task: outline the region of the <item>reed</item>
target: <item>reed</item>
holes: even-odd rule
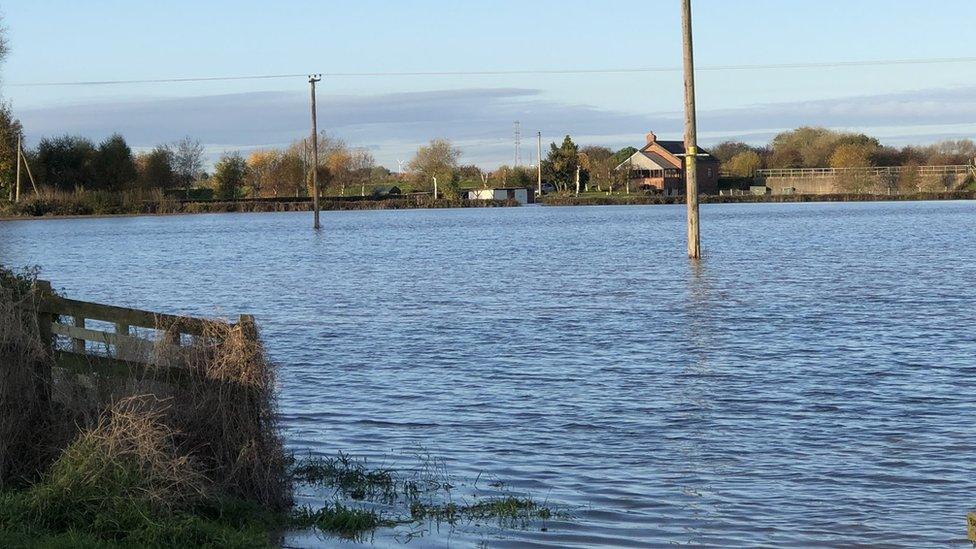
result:
[[[161,190],[93,191],[81,189],[66,191],[45,189],[38,195],[32,194],[24,197],[20,202],[0,204],[0,215],[11,217],[73,216],[176,213],[180,211],[180,203],[174,199],[166,197]]]

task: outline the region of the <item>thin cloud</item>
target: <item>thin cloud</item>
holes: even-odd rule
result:
[[[679,139],[682,127],[681,112],[630,113],[583,104],[566,104],[546,98],[541,90],[518,88],[480,88],[356,96],[320,96],[319,126],[346,139],[350,144],[371,149],[380,161],[390,165],[393,159],[409,155],[416,147],[434,137],[450,138],[466,151],[465,161],[495,165],[509,161],[513,150],[513,120],[521,120],[529,141],[536,128],[542,128],[549,141],[566,134],[578,136],[579,142],[620,146],[639,143],[647,129]],[[145,148],[190,134],[209,145],[211,150],[250,149],[283,145],[307,134],[308,119],[307,95],[297,92],[256,92],[179,98],[159,98],[54,106],[18,112],[32,141],[46,135],[81,134],[97,140],[116,132],[122,133],[134,147]],[[699,121],[705,143],[740,137],[749,142],[764,142],[780,130],[806,125],[850,128],[895,138],[917,135],[948,137],[972,132],[976,122],[976,88],[919,91],[838,99],[755,105],[734,109],[702,110]],[[528,159],[535,150],[531,143],[525,143],[522,157]],[[912,127],[926,127],[925,132],[911,132]]]

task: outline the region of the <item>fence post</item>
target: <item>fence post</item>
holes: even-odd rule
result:
[[[74,353],[83,354],[86,352],[86,344],[84,339],[76,338],[72,338],[72,350]],[[73,316],[74,326],[80,328],[86,328],[86,318],[79,316]]]
[[[37,372],[38,395],[42,403],[46,404],[51,401],[52,378],[52,366],[55,348],[52,326],[56,315],[41,310],[41,304],[53,297],[52,285],[49,281],[35,280],[33,286],[33,304],[37,313],[38,331],[39,338],[44,347],[45,352],[50,356],[51,360],[42,361]]]
[[[37,319],[40,339],[49,352],[53,351],[53,336],[52,325],[55,315],[38,310]],[[53,293],[52,286],[49,281],[40,280],[36,280],[33,285],[35,306],[38,306],[43,301],[49,300]]]

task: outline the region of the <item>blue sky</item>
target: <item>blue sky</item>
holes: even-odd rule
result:
[[[135,148],[149,147],[188,134],[200,137],[214,154],[227,149],[248,150],[287,143],[307,132],[307,84],[304,79],[77,87],[30,87],[26,83],[296,73],[565,69],[663,67],[680,65],[679,0],[653,0],[635,3],[533,0],[480,2],[431,0],[393,1],[89,1],[22,0],[0,4],[13,50],[4,67],[0,90],[24,122],[30,139],[68,132],[99,139],[116,130],[124,133]],[[320,84],[320,125],[353,145],[370,148],[379,161],[391,166],[432,137],[452,138],[465,152],[465,160],[491,166],[511,161],[513,121],[519,119],[527,136],[541,130],[547,142],[571,133],[581,142],[615,147],[639,143],[650,128],[663,137],[680,138],[681,92],[680,73],[328,78]],[[939,64],[803,69],[704,71],[699,74],[700,131],[706,144],[733,137],[761,143],[780,130],[805,123],[866,131],[894,144],[976,136],[976,62]],[[972,0],[942,0],[938,9],[918,9],[918,3],[899,0],[694,0],[697,62],[700,67],[735,65],[961,57],[976,57],[976,43],[967,39],[960,18],[972,12]],[[535,148],[527,142],[522,155],[528,160]]]

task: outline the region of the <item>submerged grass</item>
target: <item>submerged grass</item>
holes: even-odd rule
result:
[[[465,505],[458,505],[454,503],[439,505],[432,505],[416,502],[410,506],[411,517],[415,520],[430,520],[452,524],[464,520],[470,521],[491,519],[496,520],[503,526],[513,526],[519,524],[525,524],[534,519],[547,520],[554,516],[554,510],[529,498],[510,496],[490,497],[476,503]]]
[[[307,458],[296,463],[292,470],[296,482],[333,489],[334,497],[386,506],[389,514],[386,518],[371,508],[354,508],[343,506],[339,501],[316,512],[305,508],[303,522],[327,531],[356,536],[379,527],[421,523],[444,523],[448,524],[493,522],[498,526],[508,528],[526,527],[534,521],[544,521],[565,514],[523,495],[511,494],[501,482],[489,482],[492,494],[479,496],[476,481],[470,501],[454,502],[455,483],[447,474],[442,464],[427,455],[416,456],[422,463],[409,478],[389,467],[371,469],[366,458],[358,459],[340,452],[337,457]],[[350,531],[345,530],[350,526],[356,526]]]
[[[297,463],[293,468],[292,475],[298,481],[315,485],[324,485],[335,489],[338,494],[355,500],[374,499],[392,500],[397,497],[401,484],[393,470],[383,468],[379,469],[370,469],[366,460],[353,459],[347,454],[341,452],[335,457],[309,458]]]
[[[337,501],[316,510],[309,507],[302,507],[293,511],[291,518],[291,526],[297,529],[317,528],[321,531],[331,533],[347,539],[362,539],[364,535],[382,526],[395,526],[396,521],[382,519],[376,511],[368,509],[349,507]]]

